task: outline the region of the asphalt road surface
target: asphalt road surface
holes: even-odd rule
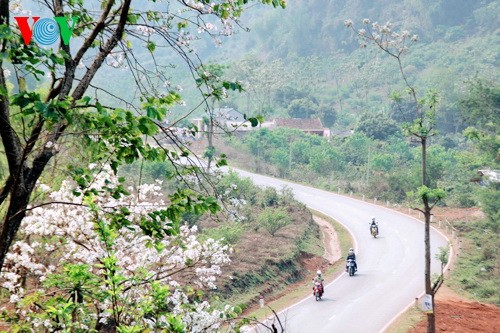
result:
[[[321,301],[316,301],[312,296],[279,313],[281,321],[285,323],[285,333],[361,333],[380,332],[405,308],[424,292],[424,223],[403,214],[375,205],[329,192],[243,171],[237,170],[242,176],[249,177],[258,185],[275,187],[279,189],[286,185],[293,189],[295,198],[311,208],[321,211],[337,220],[350,230],[354,238],[358,269],[357,273],[352,278],[345,273],[327,286]],[[440,272],[440,264],[435,258],[435,254],[439,252],[438,248],[447,246],[448,240],[440,233],[431,228],[432,274]],[[370,235],[369,224],[372,216],[376,217],[379,227],[379,236],[375,239]],[[265,332],[255,328],[252,332]]]

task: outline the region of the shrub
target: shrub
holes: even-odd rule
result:
[[[264,208],[265,207],[270,207],[277,206],[279,203],[279,197],[278,193],[276,189],[272,187],[266,187],[262,193],[261,195],[260,202],[260,206]]]
[[[281,208],[265,208],[262,212],[257,219],[258,225],[265,229],[274,237],[276,232],[285,226],[291,223],[291,218],[285,210]]]
[[[229,244],[235,244],[239,239],[244,232],[244,228],[241,224],[235,223],[227,223],[216,228],[212,228],[204,230],[204,235],[208,238],[213,238],[211,239],[219,240],[223,239],[223,242]]]

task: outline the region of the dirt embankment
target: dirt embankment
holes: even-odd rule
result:
[[[467,300],[456,294],[447,287],[442,287],[439,291],[436,297],[436,332],[463,333],[496,333],[500,332],[500,307]],[[427,323],[425,319],[417,324],[414,328],[410,329],[408,333],[423,333],[427,332],[426,327]]]
[[[322,231],[323,237],[323,243],[325,250],[324,258],[331,264],[337,261],[341,258],[341,252],[340,243],[336,232],[333,226],[327,221],[317,216],[313,216],[314,221],[319,225]]]

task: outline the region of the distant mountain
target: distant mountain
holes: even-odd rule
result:
[[[370,0],[291,0],[285,10],[272,10],[268,8],[252,8],[242,20],[242,25],[249,28],[251,32],[243,32],[231,37],[221,49],[207,50],[205,54],[215,61],[229,63],[228,77],[241,79],[246,85],[248,91],[225,102],[245,113],[260,113],[268,115],[288,115],[291,102],[298,98],[306,105],[313,103],[317,109],[332,110],[338,114],[336,126],[343,127],[352,126],[364,112],[381,112],[390,113],[393,107],[388,97],[392,91],[404,89],[397,65],[377,48],[360,49],[353,31],[344,27],[344,19],[351,19],[361,27],[361,21],[366,18],[383,23],[391,21],[398,30],[406,29],[419,35],[420,40],[404,59],[405,72],[422,93],[429,89],[437,89],[441,95],[440,128],[448,132],[460,130],[457,120],[457,101],[466,88],[465,81],[477,76],[498,83],[499,23],[500,1],[486,0],[481,1],[459,0],[380,0],[375,2]]]

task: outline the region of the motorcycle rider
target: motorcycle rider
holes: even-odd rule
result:
[[[356,256],[353,249],[353,248],[350,248],[346,260],[347,262],[350,258],[354,263],[354,266],[356,272],[357,270]],[[346,263],[346,272],[348,271],[348,267]]]
[[[378,224],[375,220],[375,217],[372,217],[372,221],[370,225],[370,234],[371,232],[371,228],[374,227],[376,228],[376,232],[377,236],[379,232],[378,228]]]
[[[323,283],[324,280],[322,276],[322,272],[319,270],[317,270],[317,275],[313,280],[313,294],[314,292],[314,285],[317,283],[319,283],[320,289],[320,293],[322,296],[324,292]]]

